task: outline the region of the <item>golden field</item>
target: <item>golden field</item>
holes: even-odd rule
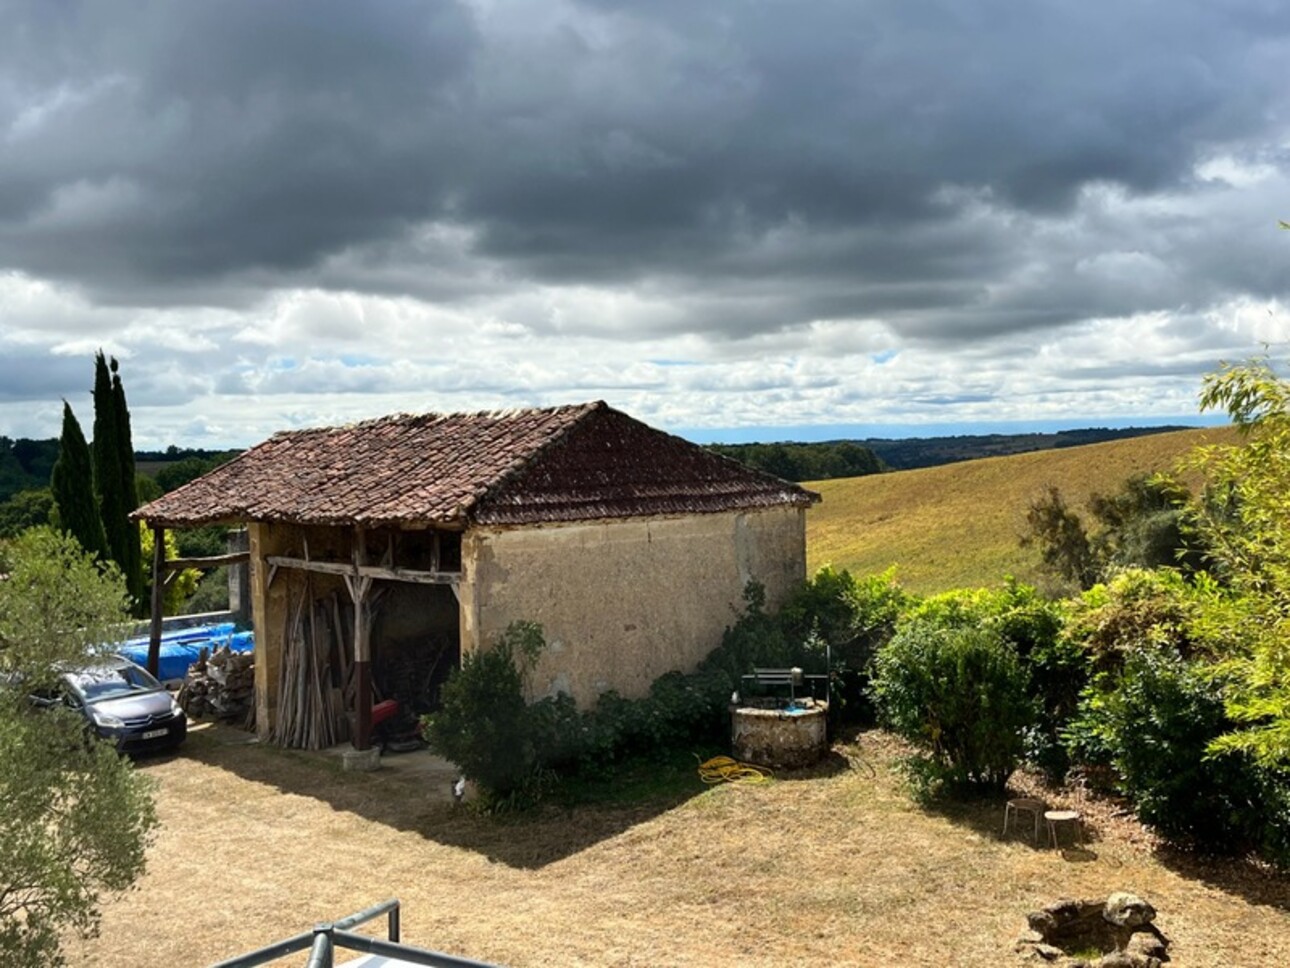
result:
[[[1183,455],[1199,444],[1233,442],[1236,438],[1232,428],[1211,428],[1164,433],[1099,444],[991,458],[871,476],[806,483],[824,499],[807,513],[808,572],[829,564],[862,576],[896,566],[898,579],[910,591],[927,594],[954,588],[998,584],[1007,574],[1032,584],[1043,584],[1036,551],[1020,547],[1028,505],[1051,485],[1058,486],[1070,507],[1082,512],[1090,494],[1113,492],[1132,475],[1172,469]]]

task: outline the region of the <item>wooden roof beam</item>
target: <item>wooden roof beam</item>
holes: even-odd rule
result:
[[[354,576],[422,584],[457,584],[462,578],[461,571],[429,571],[381,565],[356,564],[352,562],[318,560],[272,555],[265,558],[270,566],[343,576]]]
[[[213,556],[167,559],[163,564],[164,568],[171,571],[177,571],[192,568],[205,569],[247,562],[251,556],[246,551]]]

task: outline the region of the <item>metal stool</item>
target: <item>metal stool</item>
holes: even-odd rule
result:
[[[1055,849],[1059,846],[1057,827],[1063,823],[1070,823],[1074,831],[1074,840],[1072,846],[1082,841],[1082,820],[1079,812],[1072,810],[1053,810],[1044,812],[1044,818],[1047,822],[1051,844]]]
[[[1017,812],[1029,812],[1034,817],[1034,840],[1038,842],[1040,831],[1041,816],[1044,812],[1045,806],[1043,802],[1032,798],[1014,798],[1008,800],[1005,806],[1005,815],[1003,827],[1003,835],[1007,836],[1009,821]]]

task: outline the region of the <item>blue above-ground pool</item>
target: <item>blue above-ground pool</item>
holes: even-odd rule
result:
[[[249,631],[237,631],[233,622],[227,622],[163,632],[161,639],[158,678],[164,682],[184,679],[191,665],[197,661],[203,648],[209,653],[227,645],[233,652],[244,653],[253,651],[253,633]],[[146,667],[149,647],[149,636],[127,639],[116,651],[131,661]]]

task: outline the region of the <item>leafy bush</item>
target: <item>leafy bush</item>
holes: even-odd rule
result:
[[[570,706],[555,705],[543,710],[547,762],[571,763],[583,773],[596,773],[630,755],[651,755],[683,743],[725,736],[728,726],[728,705],[731,694],[742,688],[742,676],[757,667],[788,667],[796,665],[824,672],[824,647],[817,636],[794,637],[786,633],[781,619],[765,610],[765,588],[752,581],[744,589],[744,610],[724,632],[721,645],[714,649],[693,673],[669,672],[655,680],[648,696],[632,700],[611,691],[601,694],[592,710],[576,714]]]
[[[1224,578],[1239,592],[1251,621],[1242,647],[1225,657],[1227,712],[1234,728],[1214,742],[1211,751],[1247,753],[1268,770],[1290,771],[1290,610],[1290,421],[1290,381],[1279,374],[1266,359],[1257,359],[1207,376],[1201,397],[1201,409],[1224,409],[1243,437],[1241,446],[1197,448],[1192,463],[1206,475],[1206,500],[1196,506],[1196,524]]]
[[[578,710],[572,697],[565,693],[560,693],[555,696],[544,698],[533,703],[528,707],[528,732],[534,746],[537,761],[547,767],[555,769],[576,766],[586,747],[588,740],[584,733],[586,723],[584,714]]]
[[[765,588],[759,582],[749,581],[743,592],[745,608],[733,625],[727,627],[723,634],[721,645],[706,657],[700,665],[701,670],[708,673],[724,673],[728,691],[739,688],[741,677],[756,667],[784,667],[790,665],[795,653],[777,619],[765,611]]]
[[[581,714],[550,716],[553,726],[548,735],[550,758],[543,760],[554,766],[564,762],[583,774],[599,774],[608,766],[630,756],[651,756],[685,743],[724,735],[728,727],[727,716],[731,684],[726,672],[715,668],[686,674],[673,670],[653,682],[649,695],[632,701],[611,690],[600,695],[593,709]],[[566,696],[543,703],[573,703]]]
[[[1210,848],[1231,849],[1260,845],[1274,853],[1284,852],[1290,841],[1290,811],[1284,783],[1240,755],[1206,755],[1212,740],[1230,728],[1220,693],[1202,663],[1187,661],[1170,649],[1148,644],[1127,654],[1120,669],[1103,674],[1086,692],[1079,711],[1067,734],[1073,753],[1084,762],[1113,766],[1119,790],[1133,801],[1138,817],[1167,837],[1191,840]]]
[[[1065,743],[1072,757],[1083,764],[1111,767],[1114,787],[1133,802],[1138,817],[1169,838],[1190,841],[1212,849],[1260,849],[1269,857],[1290,860],[1290,797],[1285,776],[1236,750],[1221,750],[1221,738],[1235,730],[1230,700],[1226,702],[1231,664],[1222,658],[1232,652],[1240,654],[1260,626],[1247,598],[1200,572],[1188,578],[1171,569],[1133,569],[1089,590],[1072,603],[1064,637],[1068,644],[1086,649],[1097,672],[1082,693],[1078,711],[1064,732]]]
[[[146,850],[157,824],[151,781],[107,743],[86,742],[84,719],[58,707],[34,713],[28,698],[31,691],[55,684],[60,669],[106,651],[125,634],[129,597],[117,566],[96,561],[70,536],[37,527],[0,547],[0,647],[0,821],[0,963],[8,965],[63,965],[62,945],[75,934],[90,936],[98,929],[101,901],[128,888],[144,870]]]
[[[1027,675],[1014,646],[995,630],[942,624],[925,618],[903,624],[890,643],[877,653],[872,691],[884,724],[924,749],[922,779],[929,793],[937,786],[1001,790],[1022,754],[1022,731],[1034,722],[1033,706],[1027,695]]]
[[[925,622],[941,628],[973,629],[980,628],[992,631],[1012,646],[1022,665],[1034,700],[1033,721],[1024,728],[1025,758],[1055,778],[1063,777],[1070,763],[1060,737],[1061,730],[1077,708],[1081,690],[1088,677],[1088,665],[1084,648],[1062,637],[1066,613],[1061,605],[1041,597],[1035,589],[1009,578],[999,589],[957,590],[934,596],[910,608],[909,622]]]
[[[603,693],[592,710],[580,711],[572,698],[565,694],[526,703],[526,677],[545,645],[541,627],[532,623],[514,623],[490,650],[468,654],[444,685],[442,710],[423,719],[423,731],[434,749],[455,763],[482,788],[489,808],[526,806],[538,799],[557,770],[594,774],[630,755],[649,754],[700,737],[722,732],[731,681],[718,662],[711,668],[688,675],[673,671],[655,680],[647,697],[631,701],[612,691]],[[763,617],[754,610],[753,621],[760,628]]]
[[[523,793],[526,786],[533,783],[539,764],[533,717],[525,700],[525,678],[544,645],[541,627],[533,623],[514,622],[490,649],[473,651],[464,656],[460,667],[451,672],[442,690],[442,710],[423,719],[423,732],[433,748],[461,768],[466,776],[480,785],[489,798],[501,800]]]
[[[1027,673],[1030,695],[1036,700],[1035,721],[1025,732],[1025,757],[1055,781],[1064,777],[1071,763],[1061,738],[1061,731],[1076,712],[1082,690],[1091,675],[1087,653],[1080,645],[1063,636],[1067,612],[1061,604],[1042,598],[1034,588],[1009,579],[1003,590],[994,596],[995,612],[985,623],[1014,645]]]
[[[814,633],[829,645],[835,659],[858,669],[867,666],[878,646],[890,639],[897,621],[912,599],[896,582],[894,569],[858,580],[846,570],[838,571],[826,565],[791,595],[780,610],[779,621],[785,635],[790,641],[804,642]]]
[[[799,664],[818,662],[822,651],[828,655],[831,679],[831,713],[852,721],[871,722],[874,714],[868,694],[869,670],[877,650],[891,638],[901,615],[913,600],[896,582],[894,568],[882,573],[858,579],[845,570],[840,572],[826,565],[787,599],[778,616],[780,627],[789,643],[801,643]]]
[[[887,574],[863,582],[826,570],[794,597],[787,621],[766,612],[764,587],[752,581],[744,590],[745,608],[693,674],[672,671],[656,679],[646,697],[630,700],[612,691],[601,694],[591,710],[579,710],[573,699],[564,694],[525,703],[525,677],[543,646],[541,627],[524,623],[513,625],[491,650],[467,655],[445,685],[442,711],[425,719],[425,734],[436,749],[457,764],[486,791],[490,804],[519,805],[534,798],[551,770],[596,774],[630,756],[652,755],[689,742],[716,739],[727,734],[729,696],[741,687],[741,677],[756,667],[799,666],[824,673],[826,650],[820,627],[836,638],[844,655],[868,655],[872,644],[887,639],[906,598]]]
[[[1234,636],[1242,636],[1243,620],[1239,601],[1207,575],[1199,574],[1188,579],[1173,569],[1130,569],[1119,574],[1105,584],[1095,586],[1072,602],[1064,634],[1067,640],[1085,647],[1097,669],[1114,671],[1127,655],[1148,644],[1171,648],[1184,658],[1220,656],[1232,647]]]

